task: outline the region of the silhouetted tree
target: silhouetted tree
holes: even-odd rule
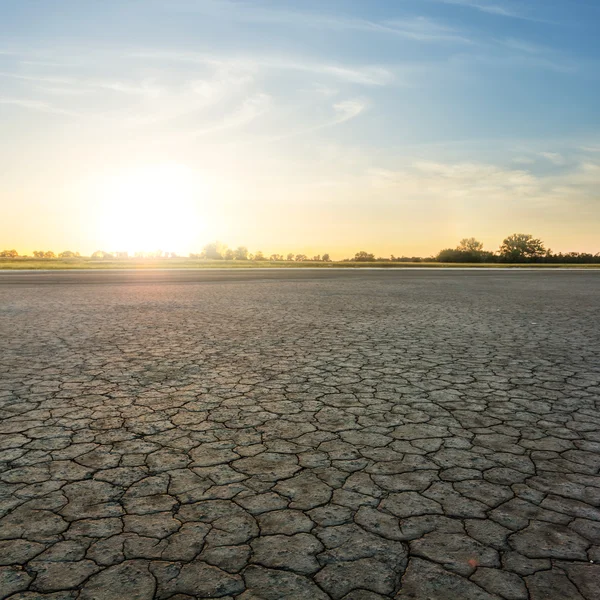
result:
[[[500,248],[499,253],[503,262],[515,262],[534,261],[543,257],[549,253],[545,248],[543,242],[539,239],[535,238],[530,234],[513,234],[505,238]]]
[[[213,242],[206,245],[203,250],[203,257],[210,260],[219,260],[223,259],[223,253],[225,249],[221,243],[217,242]]]
[[[286,259],[288,261],[293,261],[294,259],[294,254],[292,253],[288,253]]]
[[[297,254],[295,257],[295,261],[298,262],[303,262],[308,260],[307,256],[304,254]]]
[[[233,260],[234,258],[234,252],[232,249],[228,248],[227,248],[224,254],[224,259],[227,260]]]
[[[284,259],[284,257],[282,255],[278,254],[271,254],[269,258],[270,261],[283,261]]]
[[[483,251],[483,243],[480,242],[473,237],[469,238],[463,238],[459,243],[457,250],[465,252],[479,252]]]
[[[455,249],[444,249],[438,253],[435,259],[437,262],[452,263],[470,263],[495,262],[496,258],[493,253],[481,250],[479,251],[474,251]]]
[[[435,259],[439,262],[479,263],[482,262],[495,262],[495,257],[492,252],[483,251],[483,244],[474,238],[463,238],[455,249],[445,249],[439,252]]]
[[[248,250],[245,246],[240,246],[234,250],[234,259],[237,260],[247,260],[248,258]]]
[[[77,252],[75,252],[67,250],[60,253],[58,254],[59,258],[73,258],[78,257],[81,255]]]
[[[358,262],[370,262],[375,261],[375,255],[371,253],[367,253],[366,251],[361,251],[357,252],[352,260]]]
[[[11,258],[18,257],[18,254],[16,250],[12,249],[10,250],[4,250],[0,252],[0,257],[5,258]]]
[[[322,259],[323,262],[329,262],[331,261],[330,256],[328,253],[324,253],[326,254],[323,254]]]
[[[264,255],[262,251],[258,250],[254,255],[253,260],[256,261],[264,261],[265,259]]]

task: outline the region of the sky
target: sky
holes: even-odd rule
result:
[[[0,248],[15,248],[23,255],[37,249],[74,250],[198,252],[212,240],[271,253],[329,254],[338,259],[362,250],[381,255],[427,256],[473,235],[494,251],[508,234],[522,232],[538,236],[554,251],[600,252],[600,8],[598,0],[261,0],[0,0]]]

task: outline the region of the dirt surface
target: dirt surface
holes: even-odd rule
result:
[[[579,271],[248,271],[39,272],[0,273],[0,598],[127,600],[214,598],[249,600],[374,600],[382,598],[429,600],[597,600],[600,587],[600,364],[600,273]]]

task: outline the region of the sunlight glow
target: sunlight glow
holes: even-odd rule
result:
[[[207,189],[187,167],[176,164],[160,164],[139,168],[110,178],[102,193],[101,234],[109,245],[108,251],[127,251],[132,255],[137,252],[175,252],[181,255],[188,253],[200,235],[204,234],[206,227],[206,217],[199,208],[207,205]]]

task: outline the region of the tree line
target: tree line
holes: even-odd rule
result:
[[[81,256],[79,252],[67,251],[60,252],[57,256],[53,251],[35,250],[33,252],[33,257],[38,258],[75,258]],[[15,249],[6,250],[0,251],[0,258],[15,258],[20,257],[18,253]],[[25,254],[24,257],[28,257]]]
[[[576,252],[554,253],[538,238],[534,238],[531,234],[515,233],[505,238],[497,251],[485,250],[483,244],[473,237],[462,239],[456,248],[447,248],[430,257],[404,256],[377,257],[372,253],[361,250],[351,258],[346,258],[341,262],[398,262],[411,263],[428,262],[455,263],[555,263],[588,264],[600,263],[600,253],[593,254]],[[272,254],[267,256],[259,250],[251,254],[245,246],[230,248],[219,242],[213,242],[206,245],[201,252],[188,254],[190,259],[210,260],[312,262],[333,262],[328,253],[310,257],[304,254]],[[35,250],[32,255],[37,258],[80,258],[80,253],[67,250],[56,255],[53,251]],[[99,249],[91,255],[91,259],[127,259],[130,255],[126,252],[108,252]],[[136,252],[133,258],[182,258],[173,253],[159,251],[153,252]],[[15,249],[0,251],[0,257],[5,258],[20,257]]]
[[[214,242],[206,245],[200,253],[188,255],[190,258],[212,260],[229,260],[252,261],[288,261],[305,262],[309,261],[324,262],[331,262],[330,255],[327,253],[310,257],[304,254],[300,254],[288,253],[287,255],[279,254],[264,255],[262,251],[259,250],[253,253],[249,252],[247,247],[243,246],[239,246],[234,249],[228,247],[218,242]]]
[[[424,258],[420,257],[380,257],[376,258],[374,254],[363,251],[357,252],[353,258],[345,259],[345,261],[360,262],[430,262],[453,263],[550,263],[589,264],[600,263],[600,253],[593,254],[576,252],[558,253],[553,253],[551,249],[547,249],[541,239],[535,238],[530,234],[516,233],[505,238],[497,251],[491,251],[485,250],[483,244],[473,237],[462,239],[456,248],[443,249],[434,256]]]
[[[515,233],[505,238],[496,252],[484,250],[483,244],[473,237],[462,239],[455,249],[444,249],[437,254],[436,258],[437,262],[462,263],[584,263],[591,264],[600,262],[600,253],[593,254],[576,252],[554,253],[538,238],[534,238],[531,234]]]

